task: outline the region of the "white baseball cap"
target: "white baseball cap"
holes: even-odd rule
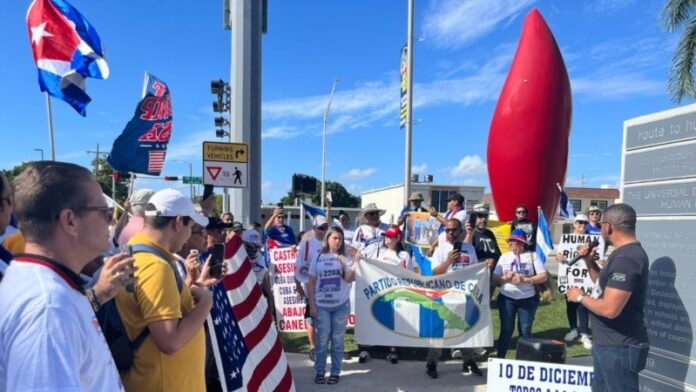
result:
[[[247,243],[255,245],[259,247],[262,246],[261,238],[258,232],[254,229],[248,229],[243,232],[242,237],[243,241]]]
[[[149,203],[155,206],[157,210],[147,210],[144,216],[161,216],[165,217],[188,216],[201,226],[207,226],[208,219],[196,212],[194,205],[187,197],[177,190],[169,188],[158,191],[149,199]]]
[[[325,217],[321,215],[317,215],[313,220],[313,227],[317,228],[327,223],[327,221]]]

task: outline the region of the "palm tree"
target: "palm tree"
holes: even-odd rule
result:
[[[673,102],[678,103],[686,97],[696,98],[696,90],[694,84],[694,67],[696,60],[696,0],[668,0],[661,12],[660,17],[665,28],[669,33],[679,29],[683,30],[682,35],[673,57],[672,67],[668,84],[668,90]]]

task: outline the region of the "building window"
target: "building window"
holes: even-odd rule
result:
[[[443,213],[447,211],[447,200],[450,194],[456,193],[456,190],[431,190],[431,206],[436,208],[435,209],[440,212]]]
[[[581,200],[576,200],[570,199],[572,200],[569,200],[573,207],[574,211],[579,212],[582,210],[582,204]]]
[[[596,206],[600,208],[603,212],[607,207],[607,201],[603,200],[591,200],[590,205],[592,206]]]

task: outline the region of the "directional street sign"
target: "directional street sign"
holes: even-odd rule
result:
[[[203,184],[203,178],[198,176],[192,176],[194,177],[188,176],[183,176],[182,179],[183,184]]]
[[[239,143],[203,142],[203,184],[219,187],[246,188],[248,185],[248,145]]]

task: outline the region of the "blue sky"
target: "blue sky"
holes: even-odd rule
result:
[[[567,1],[559,0],[416,0],[414,85],[413,172],[434,175],[436,183],[488,185],[486,166],[486,145],[492,113],[516,48],[524,17],[533,7],[540,10],[557,39],[572,81],[573,113],[567,186],[596,186],[619,186],[623,120],[674,107],[666,93],[667,76],[677,36],[659,28],[658,13],[665,1],[631,0]],[[329,119],[326,177],[344,184],[352,193],[403,182],[404,132],[399,129],[399,52],[406,40],[407,0],[269,1],[268,33],[263,37],[263,203],[275,202],[290,189],[291,175],[297,172],[321,177],[322,116],[334,78],[341,77]],[[193,163],[195,176],[201,174],[201,141],[215,139],[209,80],[230,78],[230,33],[222,29],[222,0],[161,2],[150,0],[112,2],[75,0],[71,1],[96,28],[106,46],[111,76],[105,81],[88,79],[88,92],[92,98],[84,119],[61,101],[53,100],[57,158],[88,166],[91,159],[85,150],[108,149],[131,117],[142,88],[145,69],[167,82],[173,95],[174,127],[163,175],[188,175],[189,162]],[[0,133],[0,168],[8,169],[22,161],[38,159],[37,147],[49,152],[45,100],[38,88],[25,19],[29,1],[10,1],[0,16],[0,32],[5,61],[0,74]],[[185,186],[150,180],[136,182],[136,187]]]

